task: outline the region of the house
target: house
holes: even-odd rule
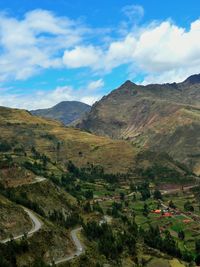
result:
[[[168,212],[167,212],[163,214],[163,217],[172,217],[172,213]]]
[[[152,213],[159,214],[163,211],[156,209],[158,210],[153,210]]]
[[[183,222],[186,223],[186,224],[191,222],[191,220],[189,219],[184,219]]]

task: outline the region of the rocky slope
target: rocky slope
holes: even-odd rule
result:
[[[34,115],[39,116],[46,118],[49,118],[57,120],[65,124],[66,125],[71,123],[76,120],[81,118],[86,112],[89,112],[91,107],[88,105],[84,103],[76,101],[65,101],[61,102],[51,108],[43,109],[33,110],[30,112]]]
[[[107,136],[117,139],[125,139],[130,140],[140,149],[144,149],[157,150],[161,152],[167,152],[176,159],[186,163],[198,173],[200,173],[200,156],[199,152],[200,144],[199,134],[200,126],[200,75],[193,75],[181,83],[163,84],[153,84],[145,86],[135,84],[130,81],[126,81],[123,85],[106,96],[92,107],[91,111],[77,124],[77,128],[86,129],[96,134]]]

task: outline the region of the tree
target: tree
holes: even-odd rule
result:
[[[120,192],[120,197],[121,201],[124,201],[125,200],[125,196],[124,192]]]
[[[175,209],[176,207],[172,200],[170,200],[169,205],[170,208]]]
[[[91,207],[90,202],[87,202],[84,206],[83,208],[85,212],[90,213],[92,211]]]
[[[88,199],[93,199],[93,191],[92,190],[88,190],[86,191],[85,192],[85,198]]]
[[[195,248],[196,252],[200,254],[200,239],[197,239],[195,242]]]
[[[143,210],[143,214],[146,218],[148,216],[149,212],[149,208],[147,204],[145,202]]]
[[[1,141],[0,144],[0,152],[7,152],[11,150],[12,148],[10,144],[6,141]]]
[[[200,264],[200,254],[198,254],[195,259],[195,261],[198,267]]]
[[[154,193],[153,197],[154,195],[154,199],[158,199],[156,200],[162,199],[162,195],[160,191],[159,190],[155,190]]]
[[[171,235],[169,231],[166,231],[165,233],[165,237],[163,241],[163,249],[168,253],[173,256],[180,257],[181,255],[180,251],[177,244],[174,239]]]
[[[194,208],[188,200],[184,205],[184,210],[187,211],[193,212],[194,210]]]
[[[185,234],[183,230],[180,230],[178,233],[178,237],[180,240],[184,240],[185,238]]]
[[[151,194],[150,193],[149,184],[145,182],[146,183],[144,183],[141,185],[140,185],[139,189],[138,189],[141,194],[142,200],[144,201],[148,199],[149,197],[150,199]]]

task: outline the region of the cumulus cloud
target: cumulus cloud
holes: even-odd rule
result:
[[[95,90],[102,89],[104,87],[104,83],[103,79],[98,79],[98,80],[90,82],[87,87],[88,89],[89,90],[94,91]]]
[[[137,73],[145,77],[142,83],[155,82],[160,82],[181,81],[191,74],[200,72],[200,19],[192,22],[190,26],[189,30],[178,26],[171,21],[155,22],[142,26],[132,27],[134,23],[144,16],[144,9],[140,6],[136,5],[124,6],[122,11],[126,17],[128,22],[125,34],[120,35],[116,28],[114,35],[104,29],[100,30],[107,33],[102,37],[97,29],[88,28],[78,22],[65,17],[60,17],[49,11],[43,10],[34,10],[25,14],[23,18],[19,19],[0,13],[0,82],[4,81],[19,80],[27,79],[44,69],[57,68],[75,69],[88,68],[92,70],[95,75],[100,74],[105,74],[122,65],[126,65],[128,74],[130,76]],[[98,83],[90,86],[94,91]],[[93,38],[88,38],[92,31]]]
[[[59,53],[68,47],[73,47],[79,43],[82,39],[83,34],[87,30],[76,22],[64,17],[58,17],[51,12],[43,10],[35,10],[25,14],[24,18],[20,20],[9,16],[5,14],[0,14],[0,81],[15,79],[20,79],[18,80],[27,79],[42,69],[63,67],[62,58]]]
[[[86,54],[89,60],[80,60],[78,66],[79,67],[89,67],[95,70],[99,70],[110,71],[114,68],[124,64],[129,64],[130,69],[136,68],[140,73],[146,74],[146,78],[144,82],[150,81],[153,82],[158,81],[162,82],[169,81],[179,81],[188,75],[200,71],[200,48],[199,44],[200,40],[200,20],[197,20],[192,23],[189,30],[179,27],[171,22],[167,21],[157,24],[153,23],[147,27],[138,29],[138,32],[130,33],[121,40],[111,42],[106,50],[99,47],[80,47],[65,52],[64,63],[68,62],[66,67],[75,67],[74,61],[70,61],[70,56],[67,59],[66,55],[71,55],[78,61],[78,58],[83,59]]]
[[[86,47],[82,46],[78,46],[71,50],[66,50],[63,57],[63,61],[66,66],[66,67],[71,68],[90,67],[95,68],[99,63],[99,61],[101,57],[102,52],[101,49],[95,48],[95,47],[91,45]]]
[[[6,106],[16,108],[22,108],[30,110],[35,109],[44,108],[48,108],[62,101],[70,101],[74,100],[83,102],[92,105],[96,101],[100,99],[101,95],[99,92],[96,92],[97,89],[101,89],[104,85],[104,81],[101,79],[95,80],[80,88],[76,89],[71,86],[59,86],[53,90],[49,90],[48,92],[44,90],[38,90],[31,94],[17,92],[13,93],[13,88],[2,89],[0,101],[0,106]]]
[[[75,48],[71,50],[66,50],[64,54],[63,61],[67,68],[72,68],[90,67],[94,70],[101,70],[110,71],[114,68],[126,63],[131,62],[134,60],[130,56],[133,50],[136,43],[135,38],[129,34],[125,39],[119,41],[111,42],[107,50],[103,50],[101,47],[87,46],[80,46]]]

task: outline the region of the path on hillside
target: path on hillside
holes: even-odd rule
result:
[[[55,260],[54,263],[55,264],[57,265],[63,263],[67,261],[73,260],[75,258],[79,256],[85,252],[84,248],[81,243],[81,242],[78,237],[78,233],[82,230],[82,227],[78,227],[80,228],[73,229],[70,233],[70,234],[75,246],[76,246],[76,251],[74,252],[69,256],[67,256],[61,259]]]
[[[28,237],[32,235],[40,230],[42,226],[42,223],[38,217],[30,210],[23,206],[21,206],[23,209],[28,215],[32,223],[32,227],[30,231],[28,231],[27,235]],[[47,180],[46,178],[37,176],[39,177],[35,177],[35,180],[29,183],[26,183],[26,185],[28,185],[42,182]],[[21,239],[24,235],[24,233],[16,236],[13,236],[12,239],[16,240]],[[11,239],[10,237],[0,241],[0,243],[6,243],[10,241]]]
[[[187,186],[183,187],[183,190],[182,188],[178,188],[165,190],[160,190],[162,194],[162,195],[173,194],[177,193],[182,191],[182,192],[186,191],[190,191],[189,190],[200,186],[199,184],[195,184],[197,185]]]
[[[22,206],[21,206],[23,209],[28,215],[32,223],[32,227],[30,231],[28,231],[27,235],[28,237],[33,235],[33,234],[37,232],[41,229],[42,225],[42,224],[38,217],[30,210]],[[10,241],[12,239],[16,240],[20,239],[25,235],[23,234],[15,236],[14,235],[11,239],[10,237],[0,241],[0,242],[5,244],[6,243]]]
[[[80,255],[85,251],[78,237],[78,233],[82,230],[82,227],[79,227],[74,229],[70,232],[71,238],[76,248],[76,251],[65,257],[61,259],[58,259],[54,261],[54,264],[59,265],[57,264],[63,263],[67,261],[69,261]],[[30,210],[25,207],[21,206],[21,207],[28,215],[32,223],[32,227],[30,231],[28,231],[27,236],[29,237],[40,230],[42,226],[42,223],[38,217]],[[19,235],[11,237],[10,239],[10,237],[3,240],[0,240],[0,243],[4,243],[4,244],[8,242],[12,239],[17,240],[21,239],[24,235],[24,233]],[[34,181],[31,182],[26,184],[27,185],[38,183],[48,180],[46,178],[42,177],[36,177]]]
[[[35,176],[35,180],[28,184],[33,184],[42,182],[48,180],[44,177],[37,176],[36,178]]]

